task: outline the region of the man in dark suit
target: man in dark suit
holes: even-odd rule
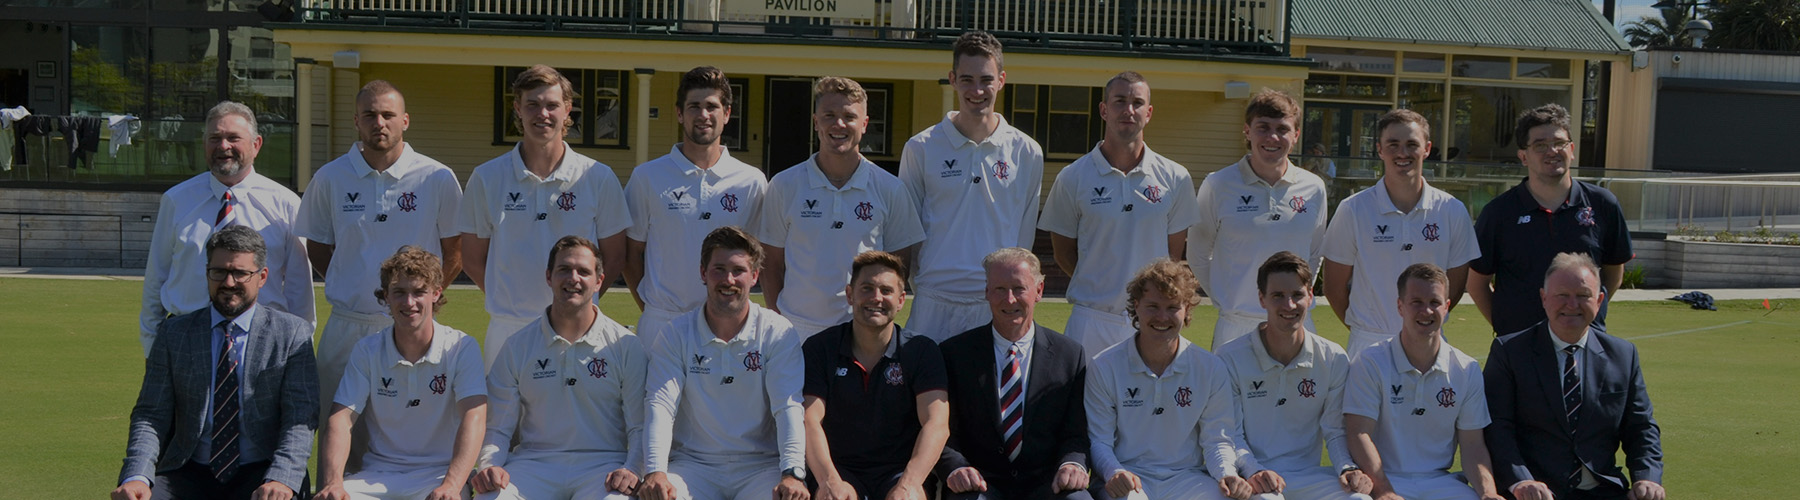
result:
[[[992,322],[952,337],[942,344],[949,385],[951,435],[937,467],[952,500],[1000,499],[1011,500],[1040,499],[1091,500],[1086,455],[1089,445],[1083,401],[1087,357],[1080,344],[1034,322],[1033,314],[1044,288],[1040,262],[1029,250],[1013,247],[992,252],[983,260]]]
[[[268,248],[255,230],[233,224],[217,231],[205,244],[211,307],[162,321],[147,363],[141,391],[131,416],[127,454],[113,498],[135,500],[179,498],[289,499],[301,492],[318,417],[318,386],[310,323],[300,318],[256,303],[257,293],[268,276],[265,260]]]
[[[1663,500],[1664,490],[1660,483],[1663,468],[1659,428],[1654,418],[1634,345],[1590,327],[1603,301],[1600,269],[1585,254],[1563,253],[1552,259],[1540,295],[1548,319],[1532,328],[1495,339],[1483,374],[1492,422],[1485,430],[1498,484],[1519,500],[1602,499]],[[1615,462],[1615,452],[1623,447],[1631,482]]]

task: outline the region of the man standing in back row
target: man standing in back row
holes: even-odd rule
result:
[[[989,252],[1008,247],[1030,248],[1034,241],[1043,173],[1043,151],[1035,140],[1007,123],[994,108],[1006,80],[1001,43],[987,32],[974,31],[963,34],[953,45],[953,68],[949,76],[959,110],[948,113],[943,121],[913,136],[903,148],[899,173],[918,209],[926,237],[920,248],[912,281],[916,291],[906,329],[940,342],[963,331],[979,326],[988,320],[980,262]]]

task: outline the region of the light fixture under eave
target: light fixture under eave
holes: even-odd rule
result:
[[[347,50],[334,53],[332,59],[334,67],[340,69],[356,69],[360,67],[360,52],[355,50]]]
[[[1241,81],[1227,81],[1224,87],[1224,94],[1226,99],[1243,99],[1250,97],[1250,83]]]

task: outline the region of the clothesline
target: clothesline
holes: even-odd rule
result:
[[[35,115],[23,106],[0,109],[0,131],[10,130],[13,136],[10,142],[0,137],[0,171],[10,171],[14,163],[27,165],[29,158],[26,148],[27,136],[39,136],[41,141],[47,141],[51,133],[59,133],[64,138],[69,155],[66,166],[72,170],[83,164],[90,169],[94,168],[92,156],[99,151],[102,127],[110,131],[109,155],[116,157],[120,147],[130,145],[132,136],[141,128],[140,119],[133,115],[108,115],[104,117]],[[44,150],[48,151],[48,144],[41,142]]]

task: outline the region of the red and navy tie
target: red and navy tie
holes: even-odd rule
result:
[[[1009,348],[1000,386],[1000,399],[1001,417],[999,426],[1003,437],[1003,446],[1009,460],[1016,459],[1019,455],[1022,438],[1022,387],[1019,354],[1016,348]]]

